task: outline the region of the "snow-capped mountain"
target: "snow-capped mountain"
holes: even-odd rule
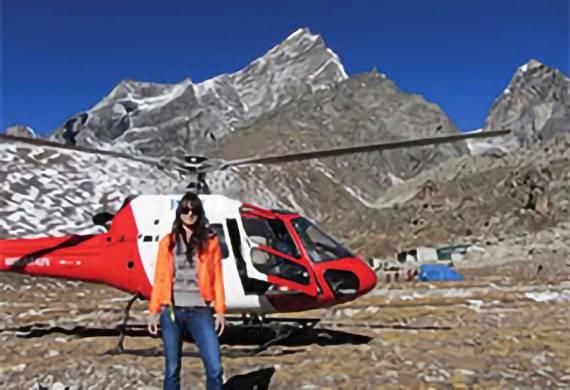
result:
[[[188,79],[175,84],[163,84],[126,80],[117,85],[110,94],[89,110],[72,118],[54,132],[52,138],[61,140],[65,134],[76,133],[77,144],[87,144],[106,147],[100,143],[111,142],[115,148],[130,150],[134,149],[148,155],[162,156],[166,152],[194,152],[234,131],[245,123],[254,120],[261,115],[283,106],[305,94],[326,89],[348,77],[337,55],[326,46],[322,38],[306,29],[299,29],[279,44],[238,72],[231,74],[224,74],[197,84]]]

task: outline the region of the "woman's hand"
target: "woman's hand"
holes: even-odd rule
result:
[[[147,320],[148,324],[148,330],[151,335],[155,335],[156,336],[158,332],[158,328],[159,316],[158,314],[151,314],[148,318]]]
[[[223,332],[225,327],[225,317],[223,313],[216,313],[215,316],[215,328],[219,337],[220,336]]]

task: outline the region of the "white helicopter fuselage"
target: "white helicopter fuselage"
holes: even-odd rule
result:
[[[170,233],[175,216],[175,212],[182,195],[144,195],[136,198],[130,202],[135,222],[139,233],[137,242],[138,250],[145,273],[151,285],[153,284],[154,273],[159,241],[165,235]],[[240,279],[235,256],[233,250],[224,250],[222,262],[224,283],[226,294],[226,304],[228,312],[271,312],[275,311],[265,296],[251,294],[247,296]],[[230,237],[226,220],[231,219],[236,221],[239,228],[242,248],[250,248],[257,246],[248,239],[240,217],[240,208],[244,203],[219,195],[200,195],[206,215],[211,225],[217,228],[221,241],[227,244],[230,241],[224,238]],[[267,275],[261,273],[246,259],[247,274],[260,280],[268,281]],[[247,255],[247,250],[242,252]]]

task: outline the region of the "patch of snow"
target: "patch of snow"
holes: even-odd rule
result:
[[[309,75],[308,79],[312,80],[322,73],[325,69],[326,70],[329,65],[336,65],[336,66],[339,71],[341,76],[341,80],[347,79],[346,78],[346,74],[342,66],[337,60],[333,58],[330,58],[324,62],[313,74]],[[329,88],[329,86],[325,85],[320,85],[318,89]]]
[[[534,292],[524,293],[525,297],[530,299],[536,302],[541,303],[554,301],[555,302],[570,302],[570,291],[556,292],[545,291],[541,292]]]
[[[498,150],[503,153],[508,153],[508,149],[502,145],[495,143],[479,141],[480,142],[472,142],[471,140],[467,140],[467,145],[471,154],[474,155],[479,155],[484,153],[493,149]]]
[[[137,103],[138,109],[144,111],[151,110],[162,107],[183,94],[188,86],[192,84],[192,82],[189,78],[179,83],[170,85],[165,85],[167,88],[166,92],[155,96],[141,98],[134,96],[135,91],[130,83],[121,83],[113,90],[109,96],[111,96],[121,85],[126,92],[127,96],[123,98],[119,99],[119,101],[125,100]],[[96,111],[109,103],[106,97],[99,103],[93,107],[90,111]],[[136,84],[142,87],[150,85],[152,83],[136,82]],[[121,108],[115,105],[113,109],[117,114],[121,113]]]
[[[339,69],[341,74],[342,80],[344,80],[348,79],[348,76],[337,54],[331,50],[332,49],[326,48],[327,52],[331,55],[337,65]]]
[[[363,204],[368,207],[372,207],[372,204],[367,201],[354,190],[351,188],[345,185],[343,187],[348,193],[359,201]]]
[[[165,93],[161,95],[150,97],[142,99],[138,99],[131,97],[131,100],[137,103],[140,110],[148,111],[156,109],[161,107],[165,105],[182,95],[186,90],[188,86],[191,82],[185,81],[181,83],[174,85],[169,92]]]
[[[285,40],[290,40],[296,38],[296,37],[301,36],[305,33],[305,29],[303,28],[299,28],[289,35]]]
[[[484,303],[484,301],[482,300],[472,299],[468,299],[467,301],[468,305],[476,307],[477,309],[481,307]]]
[[[291,34],[282,42],[276,45],[268,51],[266,55],[274,55],[277,53],[290,53],[290,48],[297,48],[300,42],[306,42],[307,40],[312,44],[317,40],[319,36],[315,34],[310,33],[310,31],[304,28],[300,28]],[[286,45],[282,44],[286,43]]]
[[[214,91],[214,95],[215,93],[215,85],[218,77],[214,77],[216,78],[209,79],[195,85],[196,90],[196,94],[198,98],[202,98],[205,95],[210,91]]]
[[[400,300],[407,301],[409,301],[417,299],[421,299],[427,296],[425,295],[419,294],[415,292],[410,295],[401,295],[399,296]]]
[[[389,178],[392,185],[395,186],[404,183],[404,180],[397,176],[396,176],[390,172],[388,172],[388,178]]]

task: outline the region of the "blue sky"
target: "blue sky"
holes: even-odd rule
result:
[[[442,107],[459,128],[466,130],[482,127],[490,105],[506,86],[517,67],[534,57],[569,74],[568,0],[523,0],[341,1],[309,0],[271,1],[187,0],[181,1],[119,0],[1,0],[0,131],[11,124],[28,124],[41,134],[51,131],[75,113],[89,109],[123,79],[163,82],[176,82],[189,77],[198,82],[221,73],[236,71],[264,53],[299,27],[309,27],[312,32],[321,34],[328,46],[339,55],[349,75],[376,68],[395,81],[402,90],[419,94]]]

